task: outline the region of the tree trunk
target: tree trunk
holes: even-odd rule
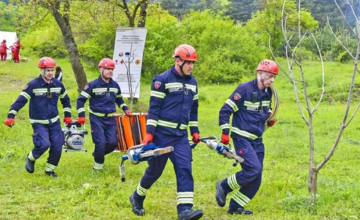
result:
[[[146,21],[147,12],[148,2],[145,2],[145,3],[141,5],[140,16],[138,24],[138,27],[145,27]]]
[[[315,196],[317,193],[317,180],[318,170],[317,172],[315,168],[313,168],[310,172],[309,174],[308,189],[311,194],[311,195]]]
[[[84,87],[87,83],[87,78],[82,64],[79,57],[78,53],[78,49],[74,39],[69,21],[70,4],[67,0],[64,4],[64,16],[60,13],[59,8],[60,6],[58,2],[52,9],[52,13],[61,30],[66,48],[68,52],[73,71],[75,75],[76,80],[78,87],[78,92],[80,93],[83,89]]]

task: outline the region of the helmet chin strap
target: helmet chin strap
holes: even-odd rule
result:
[[[260,81],[264,88],[266,88],[265,83],[264,85],[264,80],[265,78],[268,74],[268,72],[265,72],[265,74],[263,74],[263,77],[260,77]],[[263,73],[264,73],[264,72],[263,71]]]

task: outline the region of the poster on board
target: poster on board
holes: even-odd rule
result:
[[[114,71],[113,78],[120,86],[123,97],[130,97],[131,92],[135,98],[139,98],[140,94],[140,81],[143,56],[147,30],[146,28],[128,28],[118,27],[116,30],[115,44],[114,49],[113,59],[115,63],[115,67]]]

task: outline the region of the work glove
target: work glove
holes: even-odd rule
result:
[[[143,140],[143,144],[146,145],[150,142],[152,142],[153,136],[152,134],[147,133],[144,139]]]
[[[195,133],[192,134],[193,139],[192,137],[193,144],[194,143],[196,144],[200,142],[200,135],[199,134],[195,132]]]
[[[229,135],[227,134],[222,134],[221,143],[222,143],[226,145],[230,144],[229,143]]]
[[[15,121],[13,118],[7,118],[5,121],[5,125],[9,126],[7,127],[12,127],[14,125]]]
[[[63,122],[67,124],[73,123],[72,122],[72,118],[70,117],[64,117]]]
[[[124,111],[126,115],[132,115],[132,112],[130,110],[126,110]]]
[[[84,118],[86,117],[79,117],[77,121],[78,123],[82,125],[85,124],[86,119]]]
[[[272,127],[276,122],[278,120],[275,119],[267,122],[268,127]]]

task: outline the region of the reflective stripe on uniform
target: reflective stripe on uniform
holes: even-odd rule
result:
[[[70,112],[71,114],[71,109],[67,107],[65,108],[63,108],[63,112]]]
[[[183,84],[181,83],[173,82],[175,83],[169,83],[165,84],[165,89],[174,88],[180,87],[183,88]]]
[[[24,96],[27,100],[30,100],[31,96],[25,92],[21,92],[20,95]]]
[[[108,113],[107,115],[104,113],[100,113],[94,112],[89,108],[91,107],[88,107],[88,111],[94,115],[101,117],[111,117],[115,114],[111,113]]]
[[[85,108],[80,108],[76,111],[78,111],[78,113],[85,112]]]
[[[82,95],[87,98],[90,98],[92,96],[90,95],[84,91],[82,91],[81,94]]]
[[[166,94],[161,92],[153,91],[151,91],[151,96],[161,98],[163,98],[161,99],[165,98]]]
[[[198,94],[196,94],[193,99],[193,100],[197,100],[198,98]]]
[[[230,124],[227,123],[225,124],[220,125],[220,127],[222,130],[225,129],[229,129],[230,128]]]
[[[61,92],[61,87],[53,87],[55,88],[50,88],[50,92],[54,92],[59,93]]]
[[[249,107],[257,108],[260,107],[260,102],[256,102],[244,101],[244,106]]]
[[[178,192],[177,195],[177,202],[178,206],[180,204],[193,204],[193,198],[194,192]]]
[[[93,169],[98,170],[102,170],[104,165],[105,164],[100,164],[95,162],[93,168]]]
[[[240,186],[237,182],[236,178],[236,174],[234,174],[230,176],[227,178],[227,181],[229,186],[233,191],[238,189],[239,187],[240,189]]]
[[[108,91],[107,90],[107,88],[93,88],[92,92],[95,93],[99,93]]]
[[[114,92],[116,95],[118,93],[118,89],[116,88],[110,88],[110,90],[109,88],[110,92]]]
[[[146,196],[147,190],[148,189],[146,189],[140,186],[142,185],[139,184],[136,191],[137,191],[137,194],[141,196]]]
[[[145,125],[151,125],[155,127],[157,126],[157,121],[156,120],[148,119],[147,120],[147,124]]]
[[[241,129],[235,127],[231,127],[231,131],[241,136],[246,137],[252,140],[254,140],[258,138],[259,138],[259,137],[246,131],[243,130],[239,130]]]
[[[270,101],[262,101],[262,106],[264,106],[269,107],[270,105]]]
[[[67,91],[64,91],[64,93],[60,95],[61,100],[62,99],[67,95]]]
[[[189,121],[189,127],[198,127],[198,122],[196,121]]]
[[[250,202],[250,199],[239,191],[237,192],[233,195],[232,199],[241,206],[244,207]]]
[[[33,123],[45,124],[49,124],[49,120],[53,123],[57,121],[59,118],[59,116],[57,116],[53,118],[48,120],[44,120],[30,119],[30,122]]]
[[[178,124],[176,123],[169,122],[162,120],[158,120],[157,124],[160,126],[168,127],[176,129]]]
[[[124,103],[120,105],[120,108],[123,108],[124,106],[128,106]]]
[[[187,126],[189,125],[181,124],[179,128],[179,129],[184,130],[185,130],[189,127]]]
[[[36,89],[33,89],[33,93],[44,93],[48,92],[47,88],[40,88]]]
[[[9,114],[13,114],[16,115],[17,113],[17,111],[15,110],[11,110],[10,109]]]
[[[228,99],[228,101],[227,99],[225,103],[229,105],[234,111],[234,112],[238,111],[238,107],[237,106],[232,100]]]
[[[196,92],[196,86],[194,85],[189,84],[185,84],[186,88],[187,88],[193,91],[194,92]]]
[[[56,166],[49,163],[46,163],[45,170],[45,171],[50,172],[52,172],[56,167]]]

